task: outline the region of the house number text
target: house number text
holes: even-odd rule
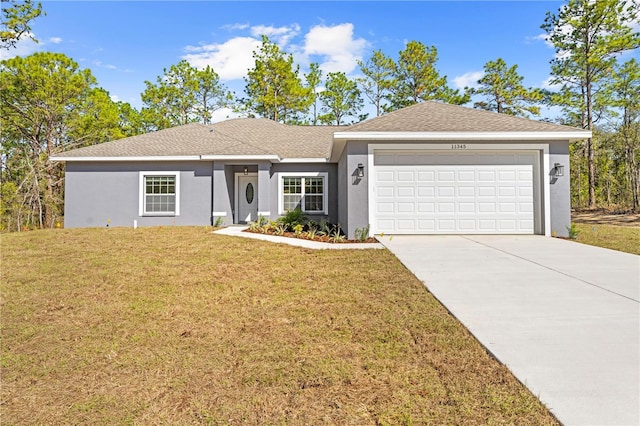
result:
[[[451,149],[456,150],[462,149],[466,149],[467,148],[466,144],[452,144],[451,147]]]

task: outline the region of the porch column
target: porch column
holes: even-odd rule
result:
[[[270,220],[271,212],[270,189],[271,183],[270,174],[271,162],[260,162],[258,165],[258,214]]]
[[[213,162],[213,174],[212,197],[213,201],[212,222],[215,225],[217,220],[222,221],[222,225],[229,225],[234,223],[234,221],[229,194],[227,187],[227,180],[225,170],[225,164],[221,162]]]

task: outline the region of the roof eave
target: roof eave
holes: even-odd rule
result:
[[[277,155],[190,155],[188,156],[93,156],[82,157],[70,156],[52,156],[50,160],[61,162],[145,162],[153,161],[158,162],[183,161],[269,161],[273,163],[326,163],[330,159],[321,157],[297,158],[282,158]]]
[[[201,156],[195,155],[190,155],[188,156],[85,156],[53,156],[49,158],[53,161],[66,162],[128,162],[151,161],[160,161],[164,162],[169,161],[197,161],[201,159]]]
[[[401,140],[405,141],[416,140],[479,140],[507,140],[511,141],[540,140],[578,140],[592,137],[592,132],[584,130],[578,130],[574,131],[548,131],[526,132],[374,132],[338,132],[334,133],[334,140]]]

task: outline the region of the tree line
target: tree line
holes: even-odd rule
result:
[[[324,75],[318,63],[312,63],[304,74],[291,55],[263,35],[259,49],[253,52],[254,66],[246,72],[244,94],[231,93],[211,67],[197,69],[184,60],[165,68],[154,82],[146,81],[140,111],[125,102],[114,102],[106,91],[100,87],[89,69],[81,69],[74,60],[62,54],[45,52],[0,61],[0,128],[2,180],[0,186],[0,230],[53,227],[62,221],[64,172],[62,165],[50,161],[51,155],[67,150],[193,122],[210,123],[215,112],[225,107],[249,117],[262,117],[288,124],[321,125],[347,125],[368,118],[363,112],[365,100],[381,115],[423,101],[434,100],[529,118],[540,117],[541,106],[557,106],[563,112],[556,122],[594,131],[593,139],[571,143],[572,206],[577,207],[612,207],[640,211],[640,66],[634,58],[624,60],[624,53],[640,48],[640,34],[631,29],[640,16],[637,0],[571,0],[556,13],[548,12],[542,26],[557,53],[550,65],[552,90],[525,87],[516,65],[509,65],[501,57],[484,64],[484,72],[474,88],[452,89],[437,68],[438,54],[436,47],[410,40],[394,58],[377,49],[366,60],[358,61],[360,77],[350,79],[344,72],[330,72]],[[29,23],[43,13],[41,6],[31,1],[4,0],[0,49],[12,49],[19,38],[30,33]]]

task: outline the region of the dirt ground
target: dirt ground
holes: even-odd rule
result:
[[[618,213],[599,209],[597,210],[576,210],[572,211],[572,221],[578,223],[592,224],[611,225],[621,226],[640,227],[640,213]]]

